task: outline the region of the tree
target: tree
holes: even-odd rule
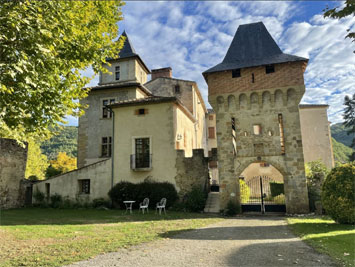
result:
[[[65,173],[76,169],[77,161],[77,159],[69,156],[64,152],[59,152],[56,160],[52,160],[50,161],[51,167],[59,171],[61,172],[59,173]]]
[[[92,65],[95,74],[101,71],[106,71],[101,67],[108,57],[113,58],[117,57],[124,40],[113,41],[118,35],[117,22],[122,19],[121,7],[123,3],[119,0],[111,1],[44,1],[14,0],[12,1],[1,1],[0,8],[0,137],[4,136],[20,140],[26,140],[30,137],[43,137],[49,135],[49,128],[64,122],[67,115],[80,116],[83,112],[83,107],[77,100],[81,99],[87,95],[87,90],[81,89],[91,79],[86,77],[80,72]]]
[[[344,118],[344,126],[349,128],[350,129],[346,131],[348,135],[353,135],[353,138],[352,143],[350,146],[355,149],[355,92],[352,97],[352,98],[348,96],[345,96],[344,100],[344,104],[345,106],[343,118]],[[355,153],[354,151],[350,157],[350,160],[353,161],[355,160]]]
[[[341,18],[352,15],[354,16],[355,14],[355,1],[353,0],[347,0],[345,1],[345,5],[342,10],[338,7],[331,9],[330,10],[328,6],[325,10],[324,17],[328,17],[340,19]],[[352,38],[354,42],[355,38],[355,32],[350,32],[350,29],[348,29],[349,34],[345,37],[348,38]]]
[[[49,164],[46,156],[42,154],[40,147],[40,145],[33,141],[30,141],[28,145],[27,162],[26,168],[25,175],[26,178],[32,180],[43,180],[45,177],[45,173],[47,168]]]

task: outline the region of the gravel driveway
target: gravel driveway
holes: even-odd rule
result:
[[[169,239],[165,239],[132,247],[125,249],[121,249],[117,252],[100,255],[93,259],[76,263],[70,266],[142,266],[146,267],[151,266],[157,267],[162,266],[166,267],[171,266],[336,266],[328,256],[320,254],[293,235],[287,227],[284,218],[280,217],[238,217],[240,218],[227,219],[215,224],[202,228],[177,234]]]

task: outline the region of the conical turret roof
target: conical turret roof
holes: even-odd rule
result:
[[[236,33],[224,59],[221,63],[207,70],[203,74],[228,70],[259,66],[273,64],[297,61],[308,61],[308,59],[283,53],[270,34],[262,22],[240,25]]]

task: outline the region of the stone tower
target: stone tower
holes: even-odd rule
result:
[[[83,116],[79,118],[78,139],[78,168],[103,160],[107,158],[111,157],[112,147],[112,133],[113,125],[112,114],[106,106],[117,101],[140,98],[151,95],[150,91],[142,84],[147,83],[147,76],[150,71],[140,56],[136,53],[130,40],[125,31],[121,34],[125,39],[123,48],[120,50],[118,59],[106,59],[110,64],[103,65],[110,72],[106,73],[100,73],[99,81],[99,85],[91,88],[86,98],[80,101],[84,104],[89,105]]]
[[[271,36],[262,22],[240,25],[223,61],[219,64],[202,73],[208,85],[209,95],[209,101],[216,113],[216,120],[218,151],[218,162],[220,185],[220,198],[221,208],[225,207],[229,199],[240,204],[240,195],[238,178],[245,168],[255,162],[266,162],[272,165],[280,171],[284,179],[285,200],[287,213],[305,213],[309,210],[307,189],[306,182],[298,105],[305,91],[304,80],[303,76],[308,60],[304,58],[283,53]]]

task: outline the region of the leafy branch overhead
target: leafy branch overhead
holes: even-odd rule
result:
[[[87,95],[87,90],[81,89],[91,80],[80,73],[91,65],[95,73],[103,71],[102,64],[107,57],[116,58],[124,40],[114,41],[118,35],[117,21],[122,20],[121,6],[124,4],[120,1],[39,1],[20,0],[16,1],[2,1],[0,8],[0,136],[5,136],[25,141],[28,137],[38,137],[47,136],[49,128],[59,123],[64,123],[66,115],[81,116],[84,107],[78,101]]]

